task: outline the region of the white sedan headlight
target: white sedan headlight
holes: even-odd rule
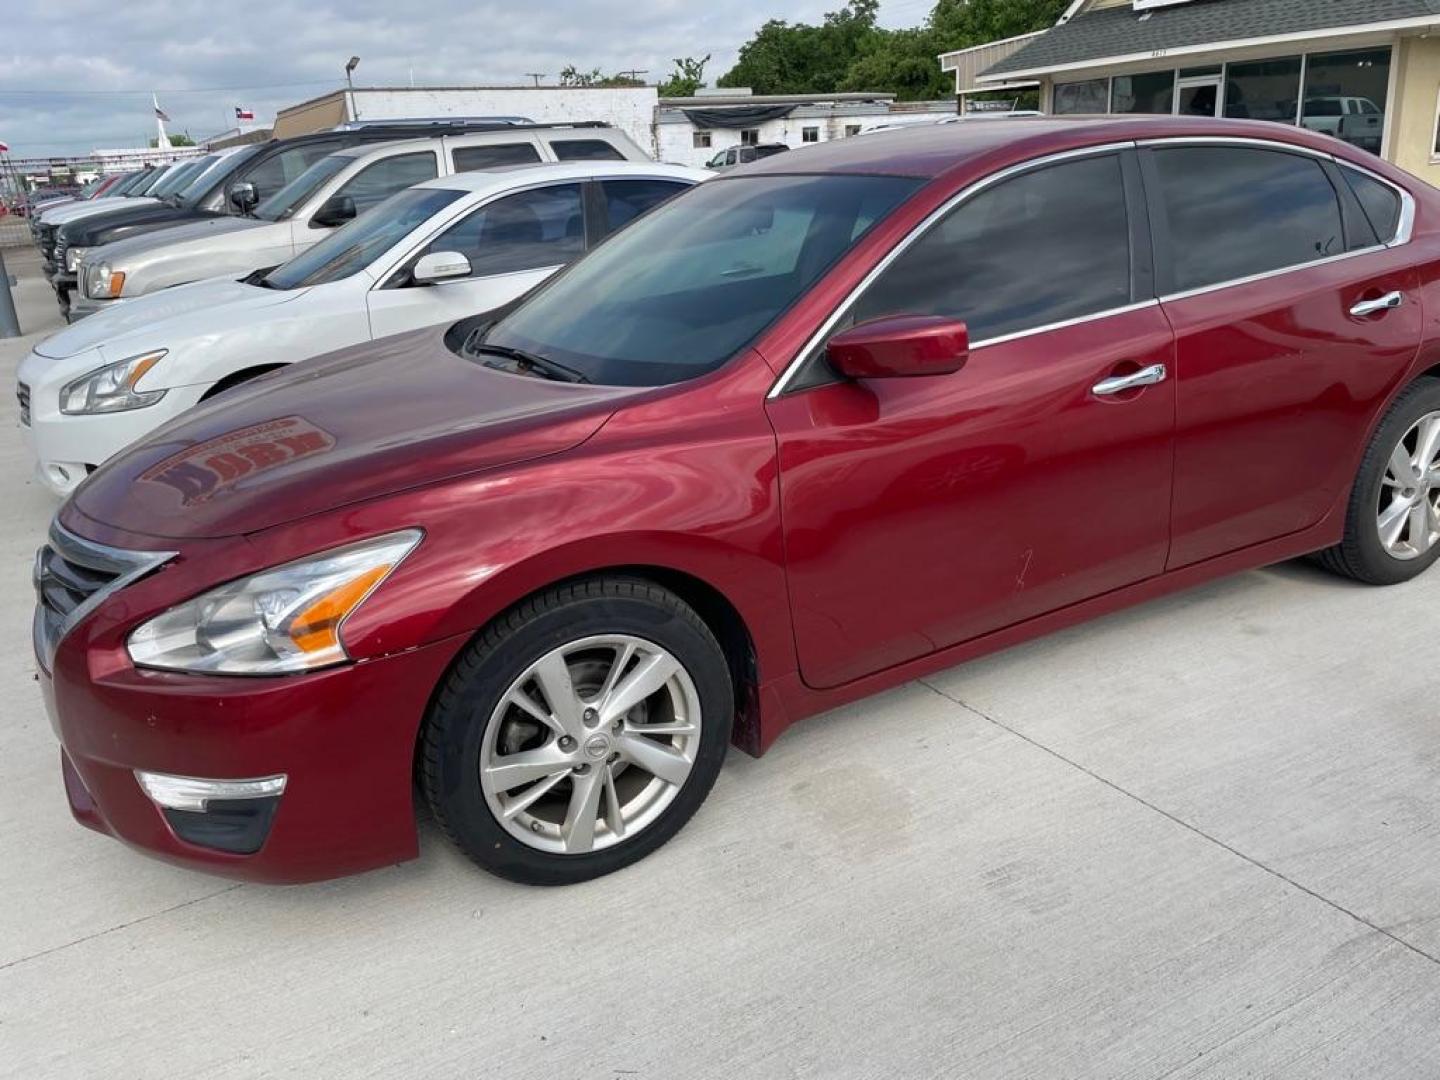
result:
[[[93,299],[111,299],[119,296],[123,289],[126,275],[123,271],[116,271],[107,261],[85,266],[83,287],[86,296]]]
[[[168,352],[162,349],[132,357],[91,372],[69,383],[60,392],[60,412],[69,415],[86,415],[118,412],[141,408],[154,404],[163,398],[167,391],[163,389],[140,391],[136,389],[138,383]]]
[[[219,587],[152,619],[133,631],[128,642],[129,655],[136,666],[197,673],[240,675],[269,675],[308,671],[349,660],[340,632],[344,622],[417,545],[424,534],[416,528],[341,547]]]
[[[79,247],[67,249],[65,263],[67,272],[72,273],[76,272],[82,259],[88,252],[87,248]]]

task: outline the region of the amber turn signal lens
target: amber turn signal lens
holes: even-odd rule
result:
[[[339,626],[346,616],[362,602],[373,587],[388,574],[392,567],[387,564],[371,569],[327,593],[295,616],[288,631],[294,644],[304,652],[315,652],[337,646]]]

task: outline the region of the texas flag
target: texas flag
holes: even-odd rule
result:
[[[0,153],[8,153],[10,149],[8,145],[2,141],[0,141]]]
[[[255,117],[254,111],[240,106],[235,106],[235,119],[238,121],[253,121]]]

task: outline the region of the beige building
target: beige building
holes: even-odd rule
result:
[[[1039,86],[1042,111],[1054,113],[1169,113],[1265,119],[1321,131],[1373,152],[1425,179],[1440,185],[1440,0],[1075,0],[1057,25],[1037,36],[1000,43],[1002,54],[982,69],[969,55],[945,54],[941,63],[955,72],[958,95],[1031,83]]]

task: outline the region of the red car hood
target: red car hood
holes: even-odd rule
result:
[[[430,328],[330,354],[263,378],[186,413],[124,451],[89,478],[72,496],[72,510],[125,532],[177,538],[206,538],[248,533],[410,487],[564,451],[588,439],[635,389],[564,383],[499,372],[454,354],[444,343],[444,328]]]

